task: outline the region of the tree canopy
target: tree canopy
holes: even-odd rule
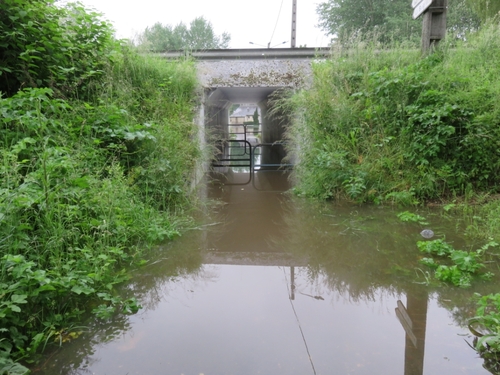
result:
[[[498,15],[500,11],[500,0],[467,0],[468,4],[481,19],[481,20],[485,21]]]
[[[319,17],[319,26],[328,34],[338,40],[345,40],[353,35],[360,34],[373,33],[378,40],[385,42],[391,40],[404,41],[402,40],[420,39],[422,23],[420,19],[412,20],[411,0],[328,0],[318,5],[317,10]],[[478,10],[480,6],[471,7],[469,3],[481,3],[500,2],[499,0],[449,0],[448,9],[448,28],[458,37],[462,37],[465,32],[476,30],[479,25]],[[493,11],[494,6],[489,4],[489,13]]]
[[[379,32],[384,40],[389,38],[389,33],[398,39],[403,38],[407,39],[413,34],[417,35],[420,33],[419,28],[419,22],[412,21],[411,14],[411,7],[407,0],[329,0],[318,5],[317,10],[320,19],[319,26],[330,35],[342,40],[354,34],[360,33],[364,34],[370,32]]]
[[[215,34],[212,24],[203,17],[197,17],[187,26],[182,22],[174,27],[170,25],[164,25],[158,22],[151,27],[147,27],[138,37],[138,45],[154,52],[159,52],[171,50],[181,50],[186,49],[190,50],[203,49],[211,49],[228,48],[231,37],[229,33],[225,32],[220,35]]]

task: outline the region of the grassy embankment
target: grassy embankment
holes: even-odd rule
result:
[[[497,193],[500,176],[500,100],[500,63],[500,26],[488,25],[476,34],[467,36],[467,41],[444,41],[432,55],[422,57],[417,49],[412,50],[391,46],[386,48],[366,42],[357,44],[354,48],[339,49],[331,60],[314,65],[314,84],[312,89],[298,93],[290,100],[293,106],[301,109],[296,122],[289,130],[289,136],[302,147],[296,149],[300,162],[296,170],[297,183],[296,192],[302,195],[327,199],[345,198],[359,202],[393,202],[410,204],[418,201],[447,199],[481,193]]]
[[[81,316],[92,309],[98,316],[105,317],[117,310],[134,313],[139,307],[134,299],[124,301],[113,295],[114,286],[127,278],[125,267],[140,262],[142,249],[153,243],[174,237],[189,205],[189,186],[196,161],[200,154],[195,138],[196,129],[192,121],[196,83],[194,65],[189,62],[167,62],[141,56],[128,46],[115,40],[112,28],[96,14],[76,5],[57,7],[49,1],[7,0],[0,5],[0,37],[3,51],[0,69],[0,141],[0,373],[23,374],[27,370],[12,360],[30,360],[49,342],[62,342],[74,336]]]

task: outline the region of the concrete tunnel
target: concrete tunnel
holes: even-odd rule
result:
[[[232,104],[253,104],[258,107],[260,114],[260,128],[259,143],[270,144],[283,140],[286,127],[291,119],[287,114],[276,111],[274,93],[285,88],[292,89],[299,89],[308,87],[312,82],[312,62],[326,58],[330,53],[330,49],[304,48],[282,49],[274,49],[251,49],[194,51],[191,56],[196,59],[197,78],[203,90],[198,120],[198,124],[206,135],[200,142],[204,144],[213,144],[214,139],[229,140],[229,114]],[[259,156],[261,164],[283,164],[285,156],[289,161],[291,155],[286,155],[285,146],[261,146]],[[167,58],[178,58],[178,52],[162,54]]]
[[[287,119],[284,114],[279,112],[271,113],[273,102],[273,94],[281,87],[216,87],[205,90],[203,105],[204,123],[205,130],[208,138],[207,142],[213,142],[213,140],[226,140],[230,138],[229,129],[231,125],[229,122],[230,109],[233,104],[256,104],[260,113],[260,131],[259,144],[272,144],[283,140]],[[286,155],[285,147],[261,146],[261,158],[260,163],[263,165],[272,165],[281,164]],[[266,167],[272,169],[277,167]]]

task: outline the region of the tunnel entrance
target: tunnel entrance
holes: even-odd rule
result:
[[[293,165],[287,161],[287,149],[284,134],[288,117],[272,106],[276,103],[278,87],[234,87],[222,88],[206,89],[204,105],[204,121],[207,137],[206,141],[216,147],[216,155],[211,167],[213,172],[225,175],[235,183],[242,183],[241,178],[249,183],[257,172],[284,170],[289,170]],[[248,174],[247,178],[242,176],[230,178],[235,174]]]

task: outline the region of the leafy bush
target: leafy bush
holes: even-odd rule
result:
[[[197,131],[192,121],[196,82],[193,65],[190,61],[166,62],[138,55],[133,49],[112,39],[112,28],[96,14],[88,12],[78,4],[57,8],[52,1],[8,0],[0,4],[0,30],[3,56],[0,71],[0,182],[0,327],[0,373],[23,374],[27,369],[14,361],[31,362],[47,344],[56,341],[61,343],[79,335],[78,323],[84,313],[92,311],[102,319],[115,312],[132,313],[141,308],[134,298],[122,300],[114,295],[114,286],[127,278],[126,267],[141,260],[143,249],[154,243],[179,236],[180,224],[188,219],[183,212],[190,202],[190,181],[200,152],[194,139]]]
[[[15,94],[19,89],[29,87],[49,87],[62,96],[84,94],[87,86],[93,79],[102,79],[106,67],[112,60],[117,42],[112,37],[113,31],[109,23],[101,19],[99,14],[87,11],[80,3],[70,3],[64,7],[56,6],[55,0],[4,0],[0,5],[0,46],[2,50],[2,64],[0,68],[0,91],[9,96]]]

